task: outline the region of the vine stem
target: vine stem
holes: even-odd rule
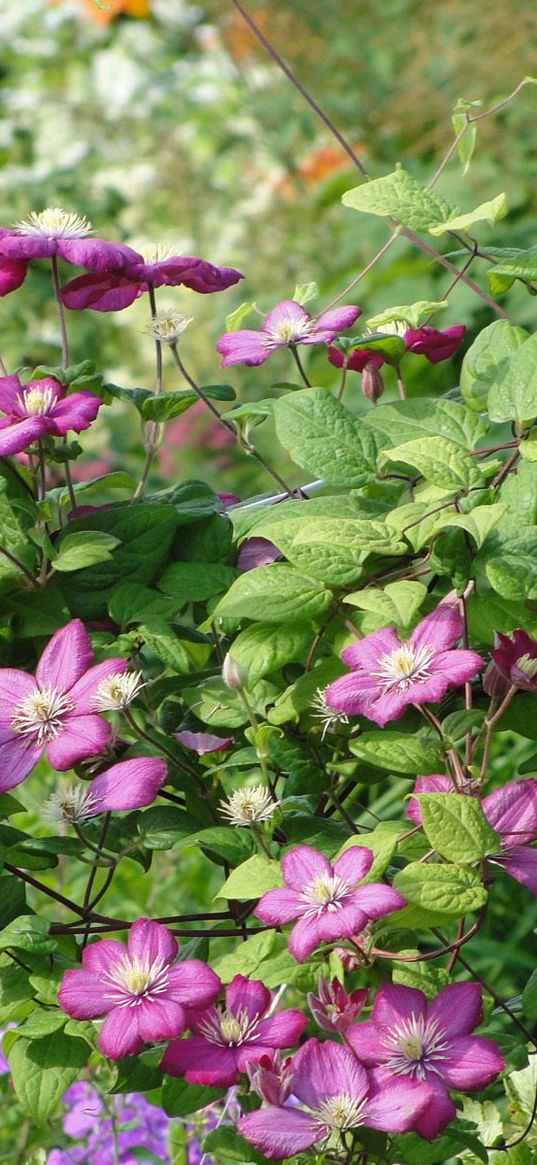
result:
[[[496,712],[486,721],[486,732],[483,756],[480,773],[480,782],[484,781],[487,771],[493,732],[495,726],[507,708],[514,696],[517,690],[516,686],[512,685],[503,700]]]
[[[38,582],[20,560],[6,548],[0,545],[0,554],[2,554],[23,574],[33,587],[38,587]]]
[[[296,365],[298,369],[300,375],[307,388],[308,387],[312,387],[311,383],[305,371],[297,349],[296,345],[290,345],[290,349]]]
[[[216,420],[232,434],[235,440],[239,442],[243,449],[259,463],[285,492],[284,497],[288,497],[295,492],[285,481],[269,464],[254,446],[249,442],[240,441],[238,430],[235,425],[220,414],[218,410],[199,384],[195,381],[186,368],[179,355],[176,343],[170,346],[175,363],[179,371],[186,381],[208,409]]]

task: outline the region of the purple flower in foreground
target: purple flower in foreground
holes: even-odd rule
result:
[[[53,635],[43,652],[34,676],[20,670],[8,668],[0,669],[0,792],[12,788],[25,779],[44,752],[51,766],[61,771],[66,770],[79,761],[99,754],[110,739],[111,727],[96,711],[100,688],[110,677],[125,672],[128,663],[121,659],[109,659],[91,668],[92,650],[88,635],[80,619],[74,619]]]
[[[362,714],[382,726],[387,722],[400,718],[409,704],[421,704],[438,701],[449,688],[461,685],[477,673],[484,662],[475,652],[461,649],[450,650],[463,633],[462,617],[451,604],[443,603],[421,621],[405,643],[401,643],[394,629],[389,626],[371,634],[342,652],[342,660],[354,669],[351,673],[340,678],[326,688],[325,697],[328,707],[350,715]]]
[[[176,740],[185,747],[194,751],[201,755],[225,750],[233,743],[234,737],[225,738],[221,738],[216,735],[208,733],[198,733],[185,730],[173,734]]]
[[[79,432],[88,427],[95,418],[102,403],[96,396],[88,392],[76,392],[66,396],[67,386],[50,377],[22,384],[17,375],[0,377],[0,410],[7,415],[0,420],[0,457],[20,453],[35,441],[47,434],[54,436],[64,436],[70,429]]]
[[[145,263],[143,254],[131,251],[131,263],[119,265],[116,271],[112,262],[106,269],[100,268],[101,274],[80,276],[66,285],[62,292],[62,300],[68,308],[75,310],[87,308],[100,311],[117,311],[127,307],[148,290],[149,283],[154,287],[182,285],[200,294],[208,294],[224,290],[240,281],[244,277],[238,270],[226,267],[217,267],[207,261],[195,256],[166,255],[160,248],[153,248],[153,253]]]
[[[278,926],[298,919],[290,934],[289,950],[300,963],[320,944],[354,936],[364,930],[368,923],[404,906],[406,902],[399,893],[390,887],[379,883],[359,884],[368,872],[373,861],[373,853],[364,846],[352,846],[332,865],[324,855],[307,845],[298,845],[282,858],[282,872],[287,887],[269,891],[262,895],[254,911],[254,915],[269,925]]]
[[[283,300],[265,317],[261,330],[240,330],[223,334],[215,346],[222,357],[221,368],[232,364],[261,365],[275,350],[301,344],[310,345],[331,342],[339,332],[352,325],[361,313],[361,309],[351,305],[329,310],[314,318],[295,300]]]
[[[501,867],[537,897],[537,850],[528,844],[537,840],[537,779],[525,778],[496,789],[482,799],[481,804],[485,817],[500,839],[501,849],[499,854],[486,860]],[[440,775],[418,777],[413,793],[424,794],[439,792],[456,793],[451,777]],[[422,824],[418,798],[412,797],[406,811],[407,816],[416,823]]]
[[[171,1075],[185,1077],[187,1082],[225,1087],[236,1083],[248,1063],[257,1063],[264,1057],[272,1058],[274,1050],[294,1046],[306,1025],[306,1016],[296,1009],[283,1010],[271,1016],[267,1016],[272,1000],[271,992],[258,980],[249,980],[237,974],[225,990],[225,1004],[223,1008],[213,1007],[200,1013],[190,1013],[189,1026],[195,1035],[181,1040],[175,1040],[168,1046],[161,1063],[163,1070]]]
[[[347,1033],[347,1040],[362,1063],[376,1069],[375,1078],[381,1087],[394,1088],[403,1079],[428,1082],[432,1093],[430,1102],[420,1115],[414,1127],[424,1138],[433,1139],[456,1116],[456,1110],[448,1092],[448,1087],[462,1092],[484,1089],[503,1070],[504,1062],[497,1046],[490,1039],[470,1035],[482,1019],[481,986],[477,983],[454,983],[447,986],[429,1004],[423,992],[413,988],[392,984],[384,984],[375,996],[371,1020],[355,1025]]]
[[[414,1128],[434,1095],[429,1086],[415,1080],[403,1079],[380,1086],[358,1061],[349,1049],[330,1041],[322,1044],[311,1038],[295,1055],[292,1062],[292,1094],[303,1106],[270,1105],[241,1117],[238,1123],[238,1131],[270,1159],[281,1159],[293,1156],[335,1133],[355,1131],[363,1127],[394,1133],[402,1133]]]
[[[464,337],[465,325],[456,325],[443,330],[425,326],[415,329],[399,330],[394,322],[392,335],[400,335],[404,342],[406,351],[423,355],[433,364],[450,358],[459,347]],[[342,367],[345,362],[348,369],[363,372],[369,362],[378,370],[386,361],[384,356],[377,350],[364,347],[357,348],[346,357],[342,351],[334,346],[330,346],[328,353],[329,362],[338,367]],[[381,329],[389,334],[390,324]]]
[[[4,260],[28,263],[31,259],[52,258],[61,258],[72,264],[88,268],[93,271],[102,271],[111,267],[123,269],[139,257],[135,251],[125,245],[88,237],[92,232],[92,227],[86,218],[54,207],[38,213],[32,212],[13,229],[0,234],[0,274],[3,270]]]
[[[188,1022],[187,1008],[205,1006],[215,998],[220,988],[220,980],[207,965],[199,960],[186,960],[174,965],[179,946],[169,930],[161,924],[145,919],[139,919],[130,928],[127,947],[115,940],[103,940],[88,946],[82,952],[82,968],[65,971],[58,993],[59,1006],[72,1017],[78,1019],[94,1019],[107,1016],[98,1037],[98,1046],[103,1054],[114,1060],[139,1053],[145,1043],[175,1038],[186,1029]]]

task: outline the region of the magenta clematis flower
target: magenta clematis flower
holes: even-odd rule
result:
[[[318,984],[318,996],[308,992],[307,999],[309,1008],[316,1023],[322,1030],[344,1034],[353,1023],[365,1004],[368,993],[368,989],[357,989],[349,994],[336,977],[329,983],[324,977],[320,977]]]
[[[425,326],[415,329],[409,329],[400,333],[405,345],[405,351],[423,355],[433,364],[450,358],[459,347],[465,335],[465,325],[456,325],[443,330]],[[369,362],[379,369],[386,361],[382,354],[374,349],[357,348],[346,357],[342,351],[333,345],[328,348],[328,359],[335,367],[342,367],[345,361],[348,369],[363,372]],[[393,334],[398,334],[395,323]]]
[[[356,1025],[347,1032],[347,1040],[361,1062],[367,1067],[376,1069],[374,1078],[381,1087],[393,1088],[403,1079],[426,1082],[432,1090],[431,1101],[420,1114],[414,1128],[427,1140],[436,1137],[457,1114],[447,1088],[463,1092],[485,1089],[504,1068],[503,1058],[494,1041],[470,1035],[482,1019],[481,986],[477,983],[454,983],[447,986],[429,1004],[423,992],[413,988],[385,983],[376,994],[370,1020]]]
[[[324,855],[307,845],[298,845],[282,858],[282,872],[287,887],[269,891],[262,895],[253,913],[267,924],[277,926],[299,919],[289,934],[289,950],[300,963],[321,943],[329,943],[361,933],[368,923],[404,906],[406,902],[399,893],[390,887],[379,883],[359,884],[368,872],[373,861],[373,853],[364,846],[352,846],[332,865]]]
[[[107,1016],[98,1037],[98,1046],[103,1054],[113,1060],[138,1053],[145,1042],[154,1042],[179,1036],[186,1028],[188,1017],[187,1008],[205,1006],[217,997],[221,982],[211,968],[199,960],[187,960],[174,964],[179,947],[172,933],[160,923],[141,918],[131,926],[126,947],[116,940],[103,940],[87,946],[82,953],[82,969],[67,970],[64,974],[58,993],[59,1006],[74,1019],[94,1019]]]
[[[0,669],[0,793],[22,782],[45,752],[52,767],[62,771],[83,759],[97,755],[107,743],[111,734],[111,727],[97,712],[101,687],[113,676],[123,673],[127,667],[126,661],[118,658],[109,659],[91,668],[92,650],[88,635],[80,619],[75,619],[55,633],[44,650],[34,676],[20,670],[8,668]]]
[[[117,311],[127,307],[148,290],[149,283],[154,287],[182,285],[198,293],[207,294],[224,290],[240,281],[244,277],[238,270],[226,267],[217,267],[205,260],[194,256],[169,255],[160,248],[153,248],[153,254],[145,262],[142,253],[130,252],[134,257],[128,265],[117,265],[117,270],[112,263],[101,270],[102,274],[81,276],[68,283],[62,291],[62,299],[67,307],[74,310],[89,308],[99,311]]]
[[[458,686],[471,679],[482,666],[483,661],[475,652],[461,649],[450,650],[463,633],[463,620],[452,604],[443,603],[421,621],[403,645],[392,627],[387,627],[373,633],[343,651],[341,658],[354,669],[328,686],[325,692],[327,707],[349,715],[362,714],[379,725],[400,718],[409,704],[421,704],[438,701],[449,688]]]
[[[70,429],[79,432],[88,427],[96,417],[102,401],[91,392],[75,392],[67,396],[67,386],[50,377],[22,384],[16,375],[0,377],[0,410],[7,415],[0,420],[0,457],[22,452],[35,441],[47,434],[54,436],[64,436]]]
[[[225,738],[221,738],[216,735],[208,733],[199,733],[186,730],[173,734],[176,740],[185,747],[194,751],[201,755],[222,751],[228,748],[234,741],[233,737]]]
[[[38,213],[32,212],[10,231],[4,230],[0,235],[0,284],[7,265],[14,262],[26,265],[31,259],[52,258],[61,258],[72,264],[88,268],[93,271],[102,271],[112,267],[121,270],[139,258],[137,252],[122,244],[109,242],[102,239],[87,237],[92,234],[92,227],[87,218],[53,207]],[[11,290],[21,284],[17,282]]]
[[[491,654],[491,663],[487,669],[486,677],[488,694],[503,695],[512,686],[529,691],[537,691],[537,642],[522,629],[516,629],[508,636],[495,631],[495,647]],[[489,691],[492,676],[496,676],[499,672],[499,680],[496,684],[494,692]]]
[[[17,289],[23,283],[27,272],[28,262],[22,259],[8,259],[0,254],[0,298]],[[11,233],[4,228],[0,228],[0,243],[5,236]]]
[[[162,758],[150,757],[137,757],[114,765],[94,778],[87,788],[90,801],[87,811],[87,816],[94,816],[103,812],[131,810],[142,808],[152,804],[161,788],[166,782],[168,772],[166,763]]]
[[[329,310],[314,318],[295,300],[283,300],[266,317],[260,330],[240,330],[223,334],[218,341],[216,347],[222,358],[220,365],[224,367],[232,364],[261,365],[274,351],[299,344],[311,345],[320,343],[329,344],[339,332],[352,325],[361,313],[361,309],[353,305]]]
[[[330,1041],[323,1043],[311,1038],[294,1056],[292,1062],[292,1093],[302,1106],[269,1105],[239,1118],[237,1130],[268,1158],[278,1160],[294,1156],[332,1134],[358,1130],[362,1127],[393,1133],[401,1133],[414,1129],[435,1094],[428,1085],[416,1080],[403,1079],[380,1086],[358,1061],[349,1049]]]
[[[537,850],[529,844],[537,840],[537,779],[525,778],[498,788],[480,800],[485,817],[500,839],[501,847],[500,854],[487,858],[487,862],[500,866],[537,897]],[[413,792],[424,794],[439,792],[455,793],[456,789],[450,777],[438,774],[418,777]],[[406,815],[417,824],[421,824],[419,800],[412,796],[406,810]]]
[[[161,1063],[163,1070],[170,1075],[186,1077],[187,1082],[226,1087],[236,1083],[248,1064],[258,1063],[263,1057],[272,1058],[274,1050],[294,1046],[306,1025],[306,1017],[296,1009],[284,1010],[268,1017],[272,999],[270,991],[258,980],[249,980],[238,974],[225,989],[225,1004],[223,1008],[213,1007],[202,1012],[190,1013],[189,1025],[194,1035],[181,1040],[175,1040],[168,1046]]]

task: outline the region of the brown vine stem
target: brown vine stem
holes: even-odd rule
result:
[[[0,554],[2,554],[24,575],[31,585],[32,587],[37,588],[39,584],[38,583],[31,573],[17,557],[4,547],[0,545]]]
[[[486,721],[486,731],[483,756],[479,779],[482,784],[486,776],[492,740],[492,736],[495,726],[507,708],[514,696],[517,690],[516,686],[512,685],[503,700],[496,712]]]
[[[370,954],[379,958],[390,959],[397,962],[415,963],[432,961],[447,954],[457,951],[474,937],[482,926],[486,913],[486,903],[480,910],[477,918],[467,932],[449,944],[446,939],[442,939],[445,945],[439,950],[416,955],[405,955],[376,948],[372,948]]]
[[[248,13],[239,0],[230,0],[260,44],[336,139],[341,147],[364,179],[368,181],[370,177],[367,170],[343,135],[332,120],[302,84],[288,65],[264,34],[252,16]],[[480,286],[470,279],[440,253],[426,243],[412,231],[402,227],[393,220],[388,220],[395,231],[385,249],[389,247],[397,236],[405,237],[418,248],[457,277],[457,282],[462,281],[500,317],[510,319],[509,315]],[[478,116],[477,120],[496,112],[515,97],[521,86],[518,86],[511,96],[486,113]],[[351,283],[342,294],[341,299],[355,283]]]

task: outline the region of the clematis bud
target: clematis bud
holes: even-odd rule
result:
[[[365,396],[374,403],[381,397],[384,392],[385,387],[381,371],[371,360],[366,364],[362,374],[362,390]]]
[[[318,996],[311,993],[307,994],[308,1005],[315,1021],[322,1030],[342,1034],[347,1031],[363,1008],[368,993],[366,989],[359,989],[349,994],[335,977],[330,984],[324,977],[320,977],[318,984]]]
[[[292,1061],[291,1057],[284,1059],[277,1049],[272,1058],[265,1054],[257,1063],[247,1062],[246,1069],[251,1088],[267,1103],[273,1105],[283,1105],[291,1093],[292,1081]]]
[[[502,673],[492,658],[483,675],[483,686],[485,693],[494,699],[502,699],[507,693],[510,686],[509,682]]]
[[[248,673],[246,669],[235,660],[228,651],[224,659],[222,667],[222,679],[228,688],[239,691],[247,686],[248,678]]]
[[[537,691],[537,642],[522,629],[515,629],[509,637],[499,632],[495,633],[495,648],[491,654],[492,662],[509,685],[529,691]]]

